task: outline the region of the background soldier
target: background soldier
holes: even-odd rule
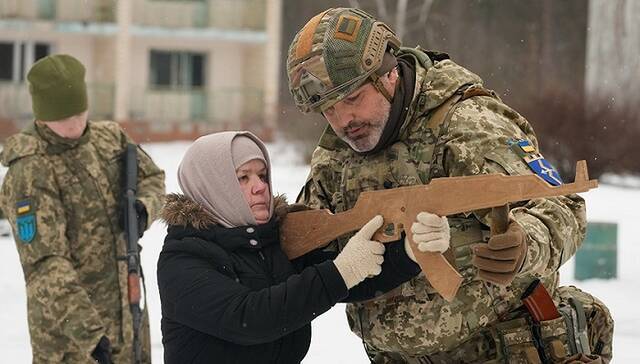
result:
[[[0,195],[1,205],[11,224],[24,273],[28,298],[28,317],[34,363],[84,363],[96,360],[101,363],[126,363],[132,361],[132,324],[127,295],[127,266],[122,214],[123,166],[121,156],[127,143],[132,142],[115,122],[87,122],[87,95],[84,65],[69,55],[52,55],[36,62],[27,75],[36,120],[21,132],[9,138],[1,155],[1,162],[9,167]],[[137,211],[141,233],[154,221],[163,201],[164,189],[164,174],[143,151],[139,149],[138,190]],[[142,337],[144,362],[150,362],[148,316],[145,312]]]
[[[528,121],[483,87],[480,77],[451,61],[446,54],[414,48],[404,48],[390,28],[359,9],[329,9],[314,17],[298,32],[289,49],[287,64],[289,87],[298,107],[304,112],[321,112],[329,123],[312,157],[310,175],[297,201],[310,206],[340,212],[351,209],[362,191],[429,183],[432,178],[490,173],[519,174],[535,173],[554,186],[562,183],[558,174],[539,152],[537,139]],[[613,322],[607,309],[599,300],[573,287],[558,288],[558,268],[574,254],[585,236],[585,201],[577,195],[533,200],[510,206],[508,232],[489,236],[491,218],[488,210],[449,216],[451,243],[449,260],[465,278],[453,302],[445,301],[422,275],[404,284],[397,295],[386,295],[375,301],[347,305],[350,328],[363,339],[367,353],[373,362],[442,363],[514,362],[535,364],[544,356],[559,361],[573,353],[583,351],[601,355],[605,362],[610,360]],[[530,325],[527,314],[522,310],[520,296],[535,278],[539,278],[560,305],[585,316],[590,329],[586,332],[584,321],[560,319],[542,323],[540,331]],[[588,342],[582,350],[571,346],[569,331],[588,336]],[[341,238],[326,249],[341,249],[346,240]],[[569,305],[568,301],[581,302],[582,309]]]

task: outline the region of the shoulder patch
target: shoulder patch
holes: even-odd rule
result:
[[[36,212],[31,199],[27,198],[28,199],[21,200],[16,203],[16,231],[21,242],[25,244],[31,243],[35,237],[37,232],[36,221]]]
[[[514,147],[524,153],[531,153],[536,151],[535,149],[528,140],[522,139],[521,140],[513,141],[512,143],[512,147]]]
[[[519,140],[511,140],[508,142],[512,150],[523,159],[532,171],[537,175],[553,186],[558,186],[564,184],[559,174],[553,165],[544,158],[542,154],[538,152],[532,144],[527,139],[521,139]]]

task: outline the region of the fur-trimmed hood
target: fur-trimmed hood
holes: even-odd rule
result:
[[[199,203],[182,194],[173,193],[167,195],[165,204],[159,218],[170,226],[191,226],[196,229],[203,230],[212,225],[219,225],[218,221]],[[282,218],[282,211],[285,211],[288,204],[284,195],[278,195],[274,197],[274,215],[278,218]]]

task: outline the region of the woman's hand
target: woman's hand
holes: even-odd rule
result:
[[[338,256],[333,260],[348,289],[352,288],[368,277],[378,275],[381,271],[381,266],[384,260],[385,246],[381,243],[371,239],[372,235],[383,225],[383,216],[377,215],[364,226],[351,238]]]
[[[415,219],[418,220],[411,225],[411,232],[415,246],[420,252],[437,252],[442,253],[448,249],[450,245],[450,232],[447,218],[426,212],[420,212]],[[405,250],[411,259],[416,260],[414,255],[408,238],[405,238]]]

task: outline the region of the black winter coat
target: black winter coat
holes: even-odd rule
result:
[[[248,226],[228,229],[212,224],[203,208],[184,196],[171,195],[162,215],[169,225],[168,232],[158,263],[157,273],[162,309],[162,328],[165,363],[299,363],[308,351],[311,335],[310,321],[340,301],[368,299],[397,286],[419,273],[419,267],[408,258],[401,243],[388,244],[382,273],[374,279],[369,279],[348,291],[330,256],[320,253],[309,254],[291,263],[279,247],[277,218],[261,226]]]

